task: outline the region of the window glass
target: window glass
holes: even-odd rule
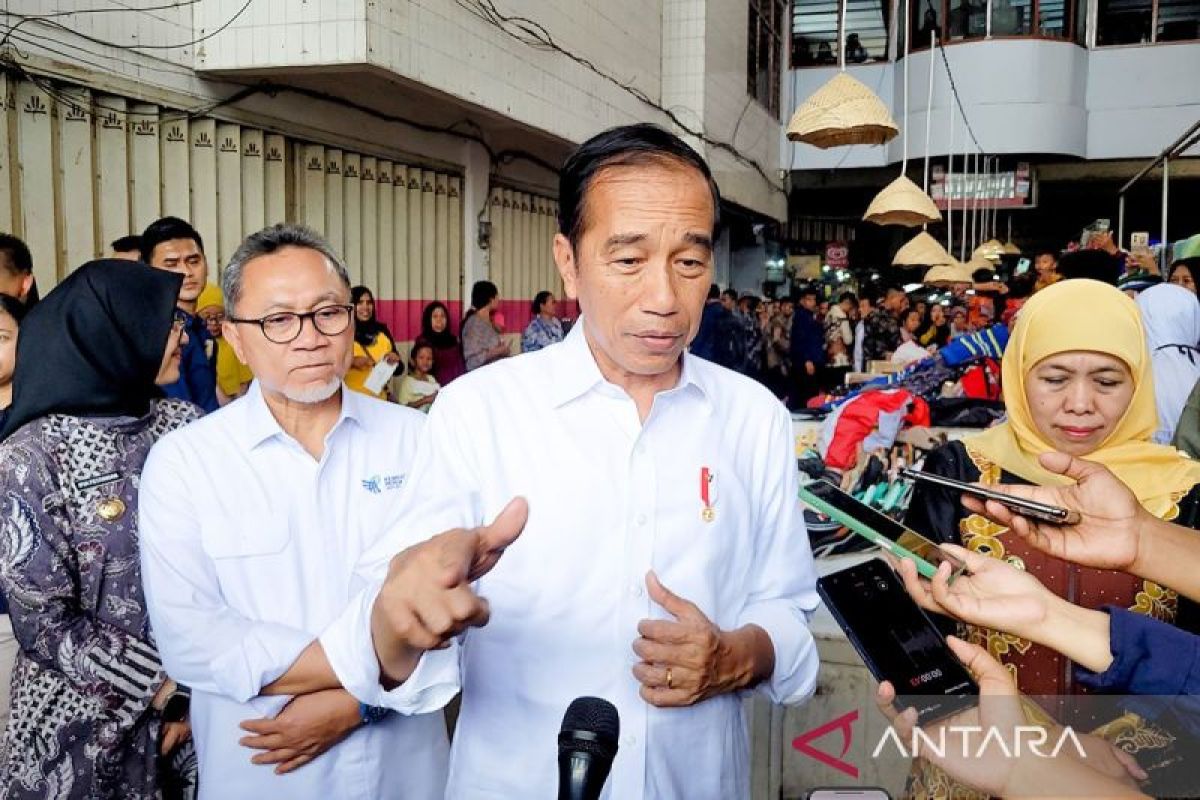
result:
[[[1152,0],[1098,0],[1097,31],[1097,45],[1110,45],[1148,43],[1151,39],[1151,25],[1153,13]]]

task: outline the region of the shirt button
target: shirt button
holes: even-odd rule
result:
[[[636,518],[636,523],[640,526],[646,525],[647,519],[646,514],[638,514]]]
[[[624,741],[627,746],[631,746],[636,745],[637,741],[636,737],[631,735],[627,735]]]
[[[634,596],[638,598],[643,597],[644,593],[643,587],[639,584],[634,584],[630,586],[630,593]]]

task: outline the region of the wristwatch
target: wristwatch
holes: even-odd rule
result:
[[[372,706],[361,702],[359,707],[362,724],[369,725],[379,721],[390,714],[390,708]]]
[[[190,708],[190,688],[180,686],[169,696],[163,707],[161,714],[162,720],[169,723],[180,722],[184,721],[188,716]]]

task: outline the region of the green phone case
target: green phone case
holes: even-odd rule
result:
[[[915,564],[920,575],[931,580],[937,572],[936,568],[927,561],[871,528],[852,516],[827,504],[807,490],[803,484],[799,489],[799,498],[813,509],[839,522],[855,533],[897,557],[911,559]]]

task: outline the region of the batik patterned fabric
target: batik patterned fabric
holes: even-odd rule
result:
[[[137,487],[146,454],[160,437],[200,416],[197,407],[180,400],[155,401],[145,417],[87,418],[55,414],[30,422],[0,444],[0,579],[9,602],[14,631],[20,648],[12,679],[12,715],[0,746],[0,796],[11,798],[128,798],[132,800],[193,797],[196,763],[190,742],[166,760],[157,754],[162,719],[150,703],[165,678],[149,628],[140,575],[137,536]]]

